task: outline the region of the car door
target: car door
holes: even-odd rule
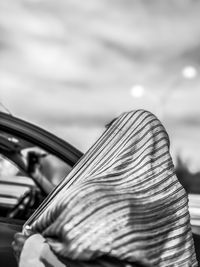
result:
[[[46,160],[46,173],[49,172],[48,176],[55,176],[48,179],[54,179],[53,183],[56,185],[60,182],[60,177],[58,177],[58,172],[60,172],[60,176],[65,176],[70,171],[72,167],[79,159],[82,155],[82,153],[65,141],[46,131],[41,128],[5,113],[0,112],[0,184],[0,209],[1,207],[1,202],[5,201],[5,197],[3,200],[3,194],[7,196],[7,200],[9,200],[10,204],[16,200],[14,196],[21,191],[24,194],[34,185],[29,177],[30,159],[31,161],[41,160],[44,164]],[[10,175],[5,175],[5,170],[9,166],[10,171],[13,167],[18,168],[18,175],[13,175],[15,180],[8,176]],[[36,185],[41,189],[41,184]],[[52,165],[55,165],[53,171]],[[45,159],[41,158],[46,155]],[[9,190],[5,190],[10,189],[10,196],[9,194]],[[1,175],[3,171],[4,175]],[[14,195],[11,195],[12,191]],[[17,190],[13,189],[17,188]],[[9,165],[10,160],[10,167]]]
[[[30,177],[29,170],[31,166],[30,161],[39,160],[41,165],[43,163],[43,170],[46,174],[45,179],[50,180],[53,184],[55,186],[63,179],[82,155],[82,153],[70,144],[41,128],[30,123],[5,113],[0,112],[0,238],[0,260],[2,266],[16,266],[16,262],[13,255],[11,245],[15,231],[21,231],[23,224],[30,214],[25,214],[18,218],[8,216],[8,214],[12,214],[13,207],[25,196],[37,191],[41,197],[34,207],[33,212],[47,195],[48,194],[42,191],[41,184],[38,184]]]

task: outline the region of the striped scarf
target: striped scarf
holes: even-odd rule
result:
[[[34,216],[31,226],[33,231],[41,233],[48,241],[53,251],[59,255],[70,260],[86,261],[91,262],[104,256],[116,259],[120,262],[139,263],[144,266],[197,266],[190,224],[190,219],[188,211],[188,201],[185,191],[177,179],[171,157],[169,153],[169,138],[164,128],[158,119],[148,111],[138,110],[125,113],[111,123],[103,134],[76,165],[70,173]],[[98,266],[94,264],[87,266]]]

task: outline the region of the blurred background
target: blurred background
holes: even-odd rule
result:
[[[200,171],[200,15],[200,0],[82,0],[0,0],[0,94],[1,110],[8,110],[12,114],[43,127],[66,140],[84,152],[88,149],[103,131],[105,124],[122,112],[139,108],[147,109],[156,114],[166,127],[171,139],[171,152],[174,160],[182,169],[187,167],[192,174]]]

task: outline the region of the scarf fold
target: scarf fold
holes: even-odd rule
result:
[[[185,191],[177,179],[169,150],[169,138],[162,124],[151,112],[141,110],[124,113],[112,122],[100,138],[83,157],[64,180],[64,185],[58,194],[54,197],[31,225],[32,231],[41,233],[46,238],[52,249],[56,253],[71,260],[90,261],[106,256],[112,257],[120,261],[137,262],[145,266],[197,266],[190,224],[190,219],[188,211],[188,200]]]

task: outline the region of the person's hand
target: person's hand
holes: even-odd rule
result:
[[[14,254],[17,260],[18,262],[19,260],[19,258],[23,247],[26,240],[27,240],[28,236],[26,236],[22,233],[19,233],[19,232],[15,234],[14,237],[14,241],[12,242],[12,246]]]

